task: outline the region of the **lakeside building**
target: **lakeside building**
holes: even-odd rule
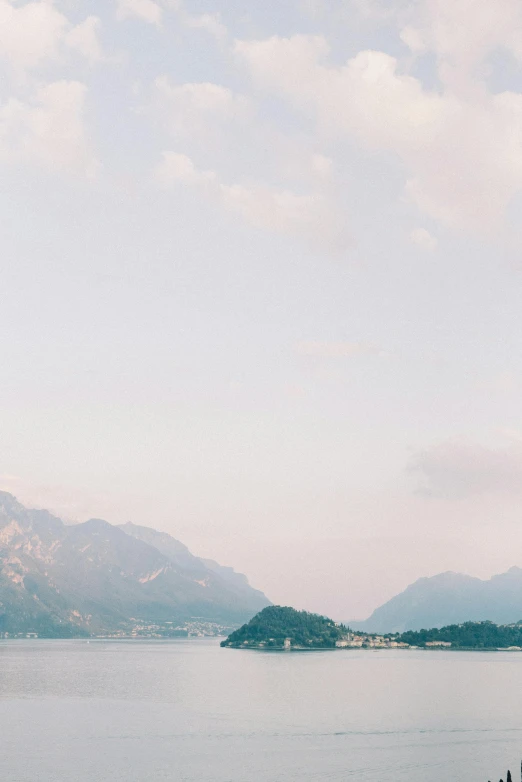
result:
[[[340,648],[409,648],[409,644],[401,642],[399,642],[393,638],[387,638],[383,636],[374,636],[358,635],[353,633],[349,633],[342,639],[336,642],[336,646]]]

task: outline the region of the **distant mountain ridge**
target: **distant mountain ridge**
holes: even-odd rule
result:
[[[186,546],[165,533],[130,524],[118,527],[96,518],[77,525],[67,525],[47,511],[27,509],[8,493],[0,491],[0,632],[37,632],[43,635],[71,636],[112,631],[129,627],[132,622],[178,622],[193,618],[228,624],[239,624],[270,603],[264,594],[250,587],[246,578],[231,569],[194,557]]]
[[[247,602],[258,600],[266,605],[266,598],[262,592],[251,587],[246,576],[235,571],[232,567],[223,566],[212,560],[195,557],[185,545],[168,534],[128,522],[120,527],[125,533],[154,547],[176,564],[190,572],[197,573],[204,577],[208,577],[208,570],[215,574],[224,582],[232,588],[235,593],[243,595]]]
[[[522,567],[512,567],[505,573],[497,575],[485,580],[459,573],[447,572],[418,580],[374,611],[368,619],[362,622],[350,622],[351,627],[370,632],[402,632],[462,623],[468,621],[480,621],[489,620],[497,624],[510,624],[522,620]]]

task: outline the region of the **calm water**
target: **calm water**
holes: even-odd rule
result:
[[[0,643],[0,722],[1,778],[13,782],[136,782],[168,780],[175,782],[265,782],[292,780],[403,780],[481,782],[505,778],[505,766],[518,767],[522,753],[522,653],[471,653],[384,651],[346,651],[285,654],[221,650],[214,641],[145,642],[13,641]]]

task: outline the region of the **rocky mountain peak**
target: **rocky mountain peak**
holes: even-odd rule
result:
[[[62,635],[105,631],[128,627],[130,621],[154,622],[161,621],[174,623],[192,617],[206,618],[210,621],[242,622],[270,603],[265,596],[244,583],[235,584],[219,572],[219,566],[211,568],[189,551],[187,547],[167,534],[135,525],[115,526],[104,520],[94,518],[80,524],[68,526],[47,511],[27,509],[10,494],[0,492],[0,632],[29,631]]]

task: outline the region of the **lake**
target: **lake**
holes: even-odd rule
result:
[[[504,777],[508,763],[516,781],[522,750],[522,653],[487,653],[391,650],[288,653],[252,652],[220,649],[217,640],[171,641],[0,641],[0,740],[3,779],[13,782],[156,782],[259,782],[368,780],[486,782]]]

